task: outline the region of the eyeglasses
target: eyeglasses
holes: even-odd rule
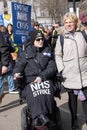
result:
[[[37,38],[36,41],[38,41],[42,40],[43,42],[43,38]]]

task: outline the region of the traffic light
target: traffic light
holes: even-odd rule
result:
[[[69,0],[67,1],[69,2],[73,2],[74,0]],[[79,2],[81,0],[75,0],[75,1],[75,2]]]

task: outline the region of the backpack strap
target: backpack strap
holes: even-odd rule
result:
[[[64,40],[64,36],[62,35],[60,35],[60,41],[62,48],[62,52],[63,54],[63,50]],[[87,35],[84,29],[83,31],[81,31],[82,34],[87,44]]]
[[[81,32],[87,44],[87,35],[85,30],[81,31]]]
[[[60,41],[62,49],[62,53],[63,53],[63,49],[64,41],[64,36],[62,35],[60,35]]]

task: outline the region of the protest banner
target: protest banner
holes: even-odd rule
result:
[[[13,29],[14,39],[14,43],[21,44],[22,44],[27,40],[29,36],[28,35],[31,28],[31,6],[29,5],[27,5],[15,2],[10,3],[12,4],[12,17]]]

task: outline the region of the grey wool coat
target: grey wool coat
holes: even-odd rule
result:
[[[82,87],[86,87],[87,85],[87,44],[81,32],[79,31],[75,31],[74,33],[66,32],[64,34],[64,43],[62,48],[60,41],[60,36],[58,37],[55,49],[55,59],[57,66],[58,71],[63,73],[62,74],[64,79],[63,84],[65,88],[74,89],[81,89]]]

